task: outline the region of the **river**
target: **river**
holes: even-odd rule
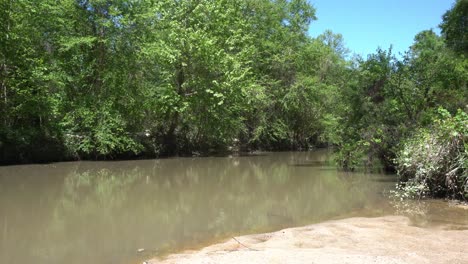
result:
[[[16,264],[89,263],[136,263],[154,256],[159,256],[189,248],[195,248],[234,236],[278,230],[287,227],[299,226],[328,220],[357,216],[371,217],[393,214],[406,214],[411,216],[416,226],[446,224],[463,229],[468,223],[468,211],[452,206],[444,201],[429,201],[405,203],[396,203],[387,197],[387,193],[395,187],[396,176],[380,173],[348,173],[337,170],[331,161],[329,150],[310,152],[289,152],[267,153],[239,157],[177,158],[150,160],[94,162],[89,161],[0,167],[0,263]]]

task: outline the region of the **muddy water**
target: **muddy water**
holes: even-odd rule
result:
[[[468,223],[468,211],[441,201],[428,201],[416,204],[392,204],[383,193],[393,188],[395,179],[393,175],[339,172],[331,165],[328,151],[271,153],[242,157],[182,158],[154,160],[107,162],[78,162],[41,165],[0,167],[0,263],[10,264],[23,263],[134,263],[150,257],[207,244],[232,236],[273,230],[351,216],[378,216],[397,213],[412,215],[415,226],[442,225],[457,229],[464,229]]]

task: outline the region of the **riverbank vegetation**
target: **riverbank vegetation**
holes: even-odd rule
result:
[[[379,164],[399,170],[402,180],[421,184],[433,194],[467,196],[467,161],[466,136],[468,95],[467,22],[468,0],[459,0],[441,17],[441,36],[430,29],[415,35],[414,43],[405,54],[393,54],[391,49],[378,49],[366,58],[351,55],[340,34],[328,30],[315,39],[307,35],[309,23],[316,19],[314,7],[307,0],[171,1],[136,1],[70,0],[18,1],[0,0],[0,163],[38,162],[77,159],[102,159],[203,154],[231,151],[303,149],[320,146],[333,145],[338,151],[338,162],[346,169]]]

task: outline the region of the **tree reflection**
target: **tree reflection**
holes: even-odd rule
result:
[[[279,153],[266,156],[220,158],[187,158],[150,161],[101,162],[71,163],[58,169],[63,176],[55,178],[62,184],[42,185],[43,190],[29,186],[37,199],[43,199],[48,204],[36,212],[43,224],[32,223],[29,232],[38,234],[23,244],[19,253],[7,260],[16,262],[17,258],[38,263],[127,263],[135,258],[137,248],[146,248],[149,254],[158,254],[179,248],[191,247],[217,239],[246,233],[268,231],[285,227],[299,225],[339,216],[374,202],[381,189],[381,185],[371,184],[367,175],[345,175],[335,170],[326,169],[326,164],[310,167],[292,165],[300,163],[312,162],[325,158],[319,153]],[[40,172],[43,181],[49,181],[48,173],[55,170],[49,168]],[[3,243],[2,250],[19,251],[14,246]],[[22,235],[17,232],[6,235],[13,238]],[[13,208],[7,208],[7,214],[11,215]],[[51,188],[56,195],[47,195]]]

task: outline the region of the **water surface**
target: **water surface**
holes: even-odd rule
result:
[[[269,153],[244,157],[181,158],[151,160],[108,162],[76,162],[41,165],[8,166],[0,168],[0,264],[33,263],[37,264],[48,263],[135,263],[143,259],[187,248],[193,248],[233,236],[273,230],[351,216],[377,216],[395,213],[395,208],[383,194],[394,187],[395,175],[340,172],[330,164],[329,151]],[[456,228],[463,228],[468,221],[468,212],[461,209],[451,209],[444,201],[424,204],[420,212],[416,212],[415,225],[424,225],[449,222]],[[406,210],[402,207],[397,207],[401,212]],[[144,247],[143,253],[136,251]]]

